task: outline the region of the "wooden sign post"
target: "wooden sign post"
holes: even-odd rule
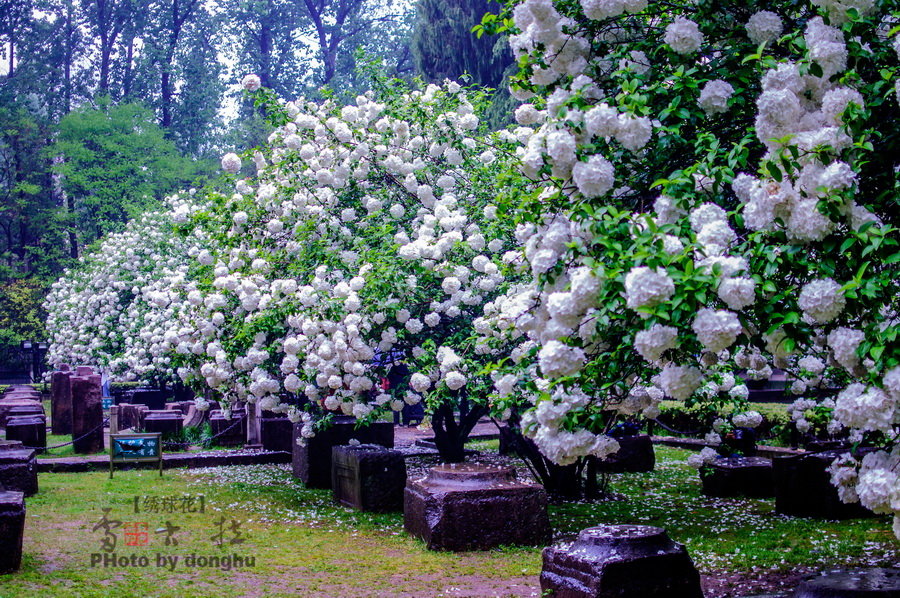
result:
[[[147,462],[158,461],[160,477],[162,474],[163,464],[161,442],[161,433],[135,433],[133,434],[110,434],[110,478],[113,478],[114,463],[141,462]]]

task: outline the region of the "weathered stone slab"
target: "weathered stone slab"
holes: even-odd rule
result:
[[[46,418],[42,415],[25,415],[21,416],[13,416],[8,419],[6,429],[6,440],[19,441],[26,447],[32,449],[46,449],[47,444],[46,439]]]
[[[183,422],[184,427],[194,427],[203,425],[205,422],[209,421],[211,411],[220,409],[217,402],[212,402],[210,408],[202,410],[197,409],[194,403],[191,402]]]
[[[543,550],[543,567],[540,578],[541,590],[556,598],[703,598],[699,575],[683,545],[673,542],[662,528],[632,525],[603,525],[582,530],[575,542],[548,547]]]
[[[377,445],[349,445],[333,447],[332,458],[332,486],[334,500],[343,505],[363,511],[384,512],[403,510],[404,489],[407,481],[407,471],[402,453]]]
[[[0,574],[5,574],[17,571],[21,565],[25,518],[26,512],[23,493],[15,491],[0,491]]]
[[[841,519],[870,517],[875,515],[858,503],[846,504],[840,500],[837,490],[831,483],[827,469],[834,460],[847,451],[828,451],[796,457],[781,457],[773,459],[773,475],[775,487],[775,508],[777,512],[789,515],[805,517],[815,517],[827,519]]]
[[[142,404],[147,405],[150,410],[165,410],[167,394],[162,391],[155,389],[136,389],[130,392],[130,402],[134,404]]]
[[[43,413],[43,407],[40,402],[28,399],[0,399],[0,427],[4,427],[10,412],[14,409],[20,407],[28,407],[32,409],[31,413]]]
[[[620,446],[619,450],[605,459],[594,459],[597,471],[609,473],[638,473],[654,471],[655,463],[655,453],[650,435],[633,435],[616,439]]]
[[[180,411],[162,410],[149,410],[143,420],[143,431],[148,432],[160,433],[164,436],[168,437],[180,433],[182,429],[183,419]]]
[[[703,492],[706,496],[717,497],[736,497],[743,496],[755,498],[771,498],[775,495],[772,460],[760,457],[731,457],[718,459],[700,469],[700,476],[703,487]]]
[[[75,376],[82,377],[90,376],[94,375],[94,369],[90,366],[77,366],[75,372]]]
[[[20,441],[0,441],[0,491],[15,491],[22,492],[28,497],[38,492],[37,464],[35,450],[26,449]]]
[[[394,425],[388,422],[376,422],[364,427],[356,428],[356,421],[354,417],[340,416],[335,418],[331,426],[323,430],[318,430],[313,438],[305,439],[301,445],[297,442],[300,438],[300,424],[294,424],[292,443],[293,465],[293,475],[310,488],[331,489],[332,450],[334,446],[350,444],[352,440],[365,444],[377,444],[392,449],[394,445]]]
[[[260,420],[260,429],[261,441],[264,450],[271,451],[279,451],[292,452],[292,445],[293,423],[285,416],[278,416],[274,414],[267,418],[264,411],[264,416]]]
[[[488,549],[504,544],[537,545],[549,542],[551,532],[547,511],[547,495],[542,486],[517,480],[513,468],[462,463],[434,466],[425,478],[408,481],[404,495],[404,525],[407,532],[425,541],[428,549],[459,551]]]
[[[150,409],[145,405],[139,404],[120,404],[119,418],[120,416],[119,426],[120,430],[129,429],[136,431],[142,431],[144,418]]]
[[[53,434],[71,434],[72,430],[72,406],[71,383],[72,372],[67,371],[57,371],[52,373],[51,378],[51,425]]]
[[[86,454],[104,451],[103,415],[101,393],[101,377],[97,375],[72,377],[72,432],[74,453]],[[83,367],[78,367],[79,372]]]
[[[210,421],[212,432],[214,438],[213,442],[220,446],[238,446],[244,444],[247,432],[246,411],[242,409],[236,409],[232,410],[231,419],[225,419],[221,410],[215,409],[210,412]]]
[[[872,568],[868,569],[830,571],[820,576],[802,583],[794,594],[794,598],[900,598],[900,568]]]

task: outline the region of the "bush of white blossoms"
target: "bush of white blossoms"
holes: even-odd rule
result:
[[[311,429],[311,418],[281,401],[283,392],[303,394],[314,404],[366,418],[430,391],[436,398],[481,395],[490,381],[496,412],[523,411],[523,430],[557,464],[616,450],[607,433],[612,413],[653,415],[661,398],[745,405],[748,392],[740,377],[764,381],[776,366],[791,372],[796,394],[823,387],[843,389],[833,402],[834,425],[876,447],[862,459],[847,457],[832,468],[842,495],[881,513],[895,513],[895,531],[900,535],[899,447],[900,347],[898,340],[897,135],[898,3],[869,1],[657,3],[646,0],[510,1],[510,42],[523,67],[512,88],[523,104],[514,115],[521,126],[491,142],[517,144],[523,177],[503,186],[523,190],[528,180],[542,183],[525,203],[490,208],[488,190],[505,152],[487,149],[471,132],[478,122],[455,87],[428,90],[386,107],[366,96],[350,107],[299,102],[287,106],[289,117],[273,138],[273,156],[256,156],[257,178],[237,181],[236,193],[213,198],[209,209],[195,211],[187,227],[207,233],[209,249],[192,251],[204,268],[180,292],[189,308],[173,339],[185,378],[193,377],[225,394],[284,410]],[[409,386],[379,393],[377,382],[396,352],[413,364]],[[231,154],[222,160],[225,170],[240,171],[241,159]],[[518,207],[513,241],[509,236],[512,207]],[[739,410],[734,425],[757,420]],[[490,378],[477,375],[491,359]]]
[[[147,213],[127,224],[124,231],[108,235],[95,250],[83,256],[77,266],[64,273],[52,287],[45,302],[50,344],[48,359],[54,368],[64,364],[90,364],[104,368],[112,381],[142,381],[150,383],[169,383],[176,380],[173,354],[175,335],[171,324],[184,318],[188,309],[176,290],[190,284],[193,261],[189,254],[197,251],[202,237],[186,239],[174,234],[174,217],[190,210],[194,200],[191,192],[181,197],[174,196],[167,199],[167,210]]]
[[[498,188],[498,176],[514,156],[515,133],[481,135],[472,100],[455,82],[376,100],[372,93],[358,97],[354,106],[298,101],[285,105],[282,123],[271,137],[269,151],[254,154],[255,177],[236,179],[233,194],[212,195],[210,208],[195,212],[185,227],[189,234],[202,229],[215,248],[195,254],[201,266],[198,288],[186,294],[196,326],[176,342],[182,377],[200,381],[226,398],[244,400],[303,422],[306,437],[322,414],[342,412],[367,422],[386,411],[417,403],[427,394],[439,447],[446,460],[461,460],[464,440],[484,410],[484,391],[471,382],[473,375],[458,353],[484,303],[504,290],[509,261],[515,260],[510,220],[497,214],[509,213],[514,194]],[[396,378],[393,387],[383,389],[382,382],[401,361],[411,371],[408,379]],[[224,170],[239,173],[242,159],[231,153],[221,160]],[[452,423],[454,408],[462,408],[461,421]]]
[[[878,448],[860,460],[848,458],[833,467],[833,478],[846,500],[858,500],[878,513],[895,513],[895,532],[900,533],[900,450],[897,443],[900,418],[900,345],[897,341],[898,272],[896,128],[900,3],[861,1],[658,3],[645,0],[524,0],[507,5],[511,44],[523,67],[512,90],[524,103],[515,113],[519,123],[536,128],[521,152],[524,174],[546,184],[523,209],[515,237],[523,245],[533,279],[487,305],[486,327],[499,348],[517,344],[495,389],[506,402],[532,408],[522,425],[546,453],[559,462],[609,451],[607,412],[654,414],[659,398],[743,403],[749,393],[734,373],[764,381],[777,366],[794,374],[793,391],[800,394],[819,387],[846,387],[835,400],[835,426],[849,428],[853,440],[866,440]],[[757,419],[749,415],[732,418],[736,425]]]

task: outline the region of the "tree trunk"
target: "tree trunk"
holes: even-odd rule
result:
[[[456,420],[452,402],[443,402],[432,415],[432,428],[435,434],[435,444],[442,462],[449,463],[459,463],[465,460],[464,446],[472,430],[482,416],[487,413],[487,409],[481,405],[470,405],[467,398],[460,399],[459,422]]]
[[[558,465],[544,457],[534,442],[522,434],[517,421],[511,420],[508,430],[504,432],[517,455],[525,461],[535,478],[540,482],[551,497],[558,500],[570,500],[584,498],[595,498],[601,495],[605,489],[605,483],[598,484],[596,466],[591,458],[580,458],[575,463],[568,465]]]

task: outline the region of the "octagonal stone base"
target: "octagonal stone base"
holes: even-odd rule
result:
[[[547,495],[542,486],[517,480],[513,468],[475,465],[463,463],[437,466],[431,469],[425,478],[408,481],[404,494],[404,524],[407,532],[425,541],[428,549],[457,551],[489,549],[503,544],[538,545],[549,541],[551,533],[547,511]]]
[[[684,547],[672,541],[662,528],[636,525],[603,525],[582,530],[575,542],[548,547],[543,550],[543,567],[540,579],[543,595],[558,598],[703,598],[699,575]]]

